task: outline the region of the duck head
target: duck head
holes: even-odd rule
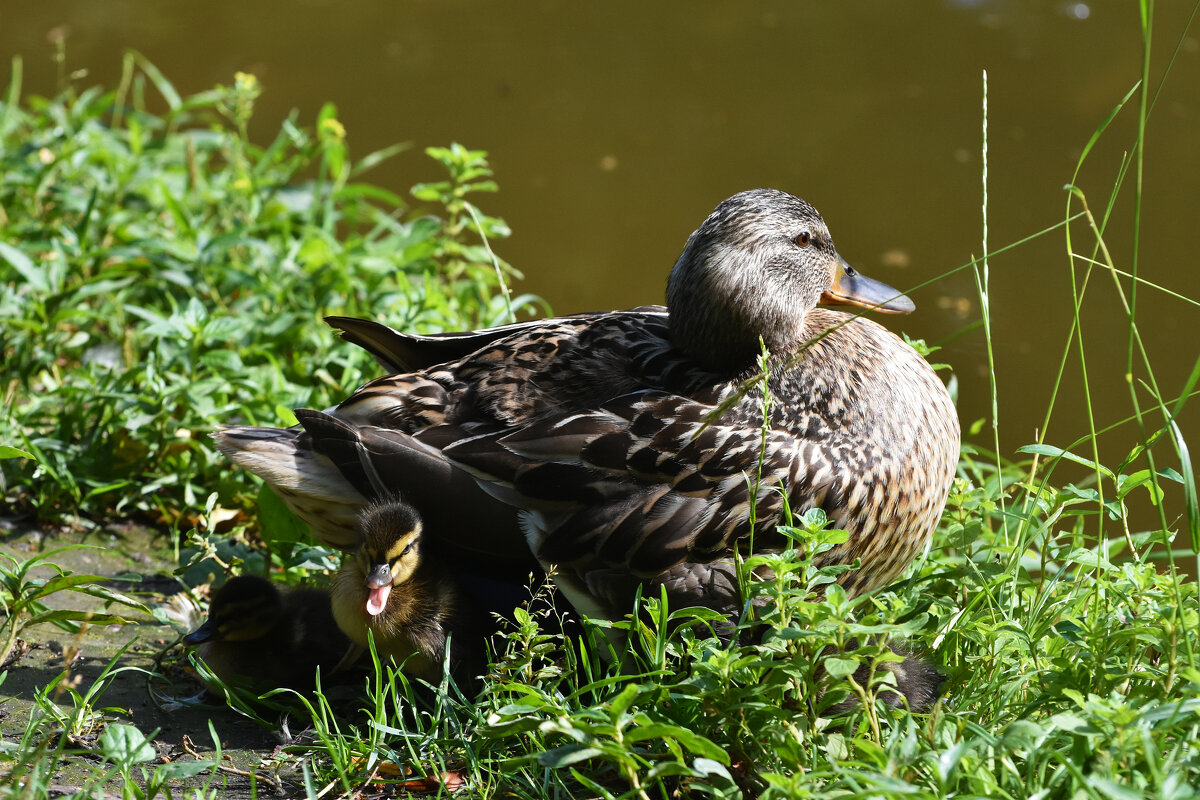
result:
[[[742,192],[722,202],[691,236],[670,274],[667,294],[671,342],[697,361],[718,372],[740,372],[753,366],[760,351],[760,337],[773,354],[790,354],[806,340],[805,316],[819,304],[857,306],[887,313],[908,313],[915,309],[913,302],[892,287],[861,275],[838,254],[826,225],[815,208],[803,200],[778,190],[759,189]]]
[[[255,640],[264,637],[279,621],[283,613],[281,595],[275,586],[267,580],[257,576],[243,575],[232,578],[217,591],[210,605],[209,616],[205,623],[182,639],[183,643],[190,646],[211,642],[242,642]]]

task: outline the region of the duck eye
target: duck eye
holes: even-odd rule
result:
[[[805,247],[809,245],[811,241],[811,235],[809,231],[804,231],[795,238],[795,243],[801,247]]]
[[[406,556],[412,552],[416,544],[415,540],[414,542],[409,543],[402,552],[400,557],[402,558]]]

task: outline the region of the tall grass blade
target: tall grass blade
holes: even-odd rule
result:
[[[1175,422],[1171,421],[1170,425],[1180,460],[1185,496],[1186,513],[1192,549],[1200,556],[1200,502],[1198,502],[1195,474],[1186,442],[1180,430]]]
[[[135,63],[149,79],[167,103],[172,113],[177,112],[182,105],[182,99],[172,84],[153,63],[138,51],[132,50],[128,52]]]
[[[0,117],[0,138],[7,136],[16,124],[16,118],[20,115],[19,104],[20,94],[22,85],[23,61],[19,56],[14,56],[11,61],[12,67],[12,72],[3,108],[3,113]]]

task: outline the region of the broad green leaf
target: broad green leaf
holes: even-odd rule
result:
[[[623,716],[644,688],[635,683],[631,683],[624,688],[610,703],[610,711],[612,718]]]
[[[603,756],[605,751],[593,746],[582,744],[570,744],[540,754],[537,759],[540,764],[553,768],[559,768],[571,765],[592,758]]]
[[[1131,786],[1120,784],[1109,778],[1097,775],[1089,775],[1085,778],[1087,783],[1104,797],[1110,800],[1143,800],[1146,795],[1141,791],[1135,789]]]
[[[1011,749],[1027,749],[1035,746],[1045,735],[1045,730],[1035,722],[1028,720],[1016,720],[1007,727],[1002,736],[1002,741],[1005,746]]]
[[[1110,478],[1115,478],[1114,474],[1107,468],[1094,461],[1054,446],[1043,444],[1032,444],[1017,448],[1017,452],[1048,456],[1054,458],[1062,458],[1091,468]]]
[[[695,759],[693,763],[693,768],[697,774],[702,776],[711,775],[717,775],[729,781],[733,779],[727,768],[728,761],[721,761],[701,757]]]
[[[1091,568],[1099,568],[1107,571],[1113,569],[1113,565],[1105,558],[1094,551],[1082,548],[1077,548],[1062,558],[1065,561],[1078,564]]]
[[[29,595],[32,598],[41,598],[60,591],[73,589],[107,580],[106,576],[81,574],[62,574],[46,580]]]
[[[105,727],[98,740],[102,752],[106,757],[119,764],[128,765],[150,761],[155,758],[155,751],[142,732],[135,727],[128,725],[112,723]]]
[[[1157,505],[1163,494],[1162,490],[1152,482],[1153,472],[1147,468],[1128,475],[1117,475],[1117,498],[1123,498],[1136,488],[1145,484],[1151,498],[1152,504]]]
[[[625,738],[629,741],[642,741],[648,739],[672,739],[696,755],[712,759],[726,765],[730,764],[728,754],[720,747],[704,736],[684,727],[659,723],[655,723],[630,731]]]
[[[101,584],[91,584],[75,589],[77,592],[101,599],[111,603],[116,603],[150,614],[151,610],[148,606],[136,599],[115,590],[108,586]]]
[[[0,257],[6,261],[25,279],[31,290],[40,293],[49,293],[51,285],[44,271],[38,269],[26,254],[6,242],[0,241]]]
[[[943,784],[947,783],[968,751],[968,743],[964,741],[958,741],[939,755],[936,762],[939,777]]]
[[[158,766],[155,770],[156,777],[164,781],[189,778],[209,770],[216,766],[217,761],[197,760],[196,761],[172,762]]]
[[[827,672],[836,679],[843,679],[853,674],[859,665],[859,661],[854,658],[832,657],[827,658],[822,662]]]
[[[127,620],[117,615],[66,609],[50,609],[31,615],[28,621],[29,625],[47,623],[52,623],[58,625],[65,623],[85,622],[94,625],[126,624]]]
[[[1053,725],[1060,730],[1068,732],[1092,736],[1098,735],[1100,731],[1078,716],[1072,713],[1064,712],[1052,716],[1049,721]]]
[[[258,509],[259,519],[264,539],[270,544],[291,543],[305,540],[308,535],[308,526],[291,511],[268,485],[263,485],[258,496]]]

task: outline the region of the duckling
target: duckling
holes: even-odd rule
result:
[[[241,686],[257,693],[284,687],[306,692],[314,687],[315,670],[320,665],[323,679],[328,679],[351,646],[349,639],[339,630],[333,618],[329,594],[321,590],[308,588],[279,589],[275,584],[259,576],[243,575],[232,578],[218,589],[211,603],[207,621],[182,639],[184,644],[196,647],[197,653],[213,673],[227,684]],[[218,687],[210,684],[210,689],[219,693]]]
[[[901,707],[906,706],[915,713],[927,713],[941,696],[946,677],[934,666],[916,657],[908,655],[900,648],[894,644],[888,644],[890,648],[905,659],[900,662],[889,662],[879,665],[879,669],[885,669],[893,674],[896,684],[895,691],[887,690],[884,694],[885,701],[890,705]],[[870,673],[863,673],[860,679],[867,680]]]
[[[394,498],[373,502],[362,512],[360,520],[361,543],[356,553],[345,561],[331,584],[333,615],[342,631],[359,647],[367,648],[369,631],[379,655],[403,666],[406,672],[433,683],[441,677],[447,646],[452,647],[450,666],[455,679],[471,681],[485,663],[484,624],[480,610],[466,600],[454,576],[426,546],[422,519],[409,504]]]
[[[895,581],[927,544],[941,515],[957,464],[961,428],[946,387],[913,348],[878,323],[817,305],[854,306],[887,313],[909,313],[915,305],[895,289],[862,275],[840,256],[823,219],[812,205],[785,192],[759,188],[723,200],[687,241],[666,282],[668,307],[652,306],[518,323],[490,330],[433,336],[407,335],[370,321],[337,317],[326,320],[393,374],[373,380],[328,413],[300,409],[295,429],[230,426],[215,433],[219,450],[265,479],[326,545],[353,550],[359,537],[354,518],[380,491],[403,493],[437,535],[429,544],[452,559],[511,575],[541,565],[580,613],[613,619],[628,613],[635,591],[665,587],[674,606],[699,603],[734,616],[743,605],[736,582],[723,578],[736,551],[784,549],[788,543],[776,529],[786,511],[820,507],[850,538],[816,557],[818,565],[862,563],[838,578],[849,595],[866,593]],[[756,362],[764,343],[770,354],[765,379]],[[774,401],[764,422],[764,384]]]
[[[896,655],[901,657],[903,661],[879,661],[874,664],[863,663],[854,671],[853,680],[864,688],[871,682],[873,669],[877,680],[885,672],[891,673],[895,686],[884,685],[878,688],[878,696],[889,706],[907,708],[915,713],[927,713],[941,696],[941,688],[946,678],[936,667],[912,655],[901,645],[887,641],[886,646]],[[858,705],[858,698],[850,697],[828,708],[827,715],[842,714]]]

